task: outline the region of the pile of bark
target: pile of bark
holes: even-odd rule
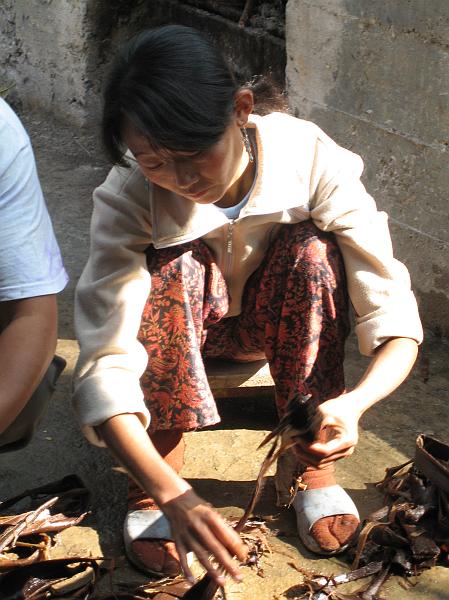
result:
[[[395,570],[406,576],[418,575],[424,570],[435,566],[438,561],[447,562],[447,557],[449,538],[449,446],[430,437],[422,435],[418,437],[414,461],[387,470],[384,480],[377,485],[386,495],[388,502],[386,506],[372,514],[361,533],[354,559],[356,564],[365,564],[376,558],[388,560]]]
[[[171,580],[152,581],[136,587],[127,584],[114,586],[110,593],[97,593],[97,583],[108,569],[105,557],[68,556],[64,558],[51,558],[52,550],[57,543],[56,534],[81,522],[87,514],[89,493],[77,475],[69,475],[61,480],[23,492],[14,497],[0,503],[0,600],[36,600],[56,598],[64,598],[90,600],[162,600],[192,597],[196,599],[218,597],[222,594],[216,585],[214,592],[205,590],[203,594],[198,595],[193,584],[182,577]],[[248,548],[248,565],[262,575],[260,559],[269,549],[266,539],[268,530],[263,521],[249,518],[248,513],[243,520],[229,525],[239,526],[240,533]]]
[[[306,572],[295,565],[305,578],[302,583],[287,590],[283,596],[292,600],[306,598],[310,600],[379,600],[382,587],[391,574],[400,575],[405,582],[438,564],[449,566],[449,446],[429,436],[419,435],[414,460],[386,470],[386,477],[377,485],[385,494],[385,505],[374,513],[364,522],[356,544],[347,552],[352,564],[352,570],[331,577]],[[86,516],[88,493],[78,476],[72,475],[57,482],[24,492],[0,504],[0,587],[2,600],[35,600],[63,596],[96,600],[198,599],[205,600],[226,596],[224,590],[205,577],[193,585],[182,578],[172,581],[150,583],[133,590],[126,589],[101,596],[94,594],[99,574],[99,558],[84,557],[50,558],[55,533],[80,523]],[[266,469],[283,450],[276,439],[261,468],[255,489],[243,516],[234,526],[250,548],[248,563],[263,574],[259,558],[269,550],[266,536],[268,531],[264,523],[249,517],[254,507]],[[359,579],[365,580],[363,587],[351,593],[341,592],[339,586]],[[274,432],[266,441],[278,434]]]
[[[89,492],[76,475],[69,475],[61,480],[22,493],[0,503],[0,587],[2,600],[37,600],[67,595],[71,598],[86,598],[94,588],[98,571],[97,559],[82,556],[52,559],[51,551],[56,542],[55,534],[65,529],[79,524],[86,515]]]
[[[415,457],[413,461],[387,469],[385,479],[376,485],[385,493],[385,505],[370,516],[364,523],[356,545],[349,550],[348,557],[352,562],[352,571],[332,577],[317,574],[307,575],[302,585],[287,590],[287,597],[293,599],[307,598],[311,600],[376,600],[383,585],[391,574],[402,576],[405,584],[413,577],[419,576],[422,572],[438,564],[449,566],[449,446],[429,436],[421,435],[417,438]],[[370,581],[359,590],[350,594],[339,592],[338,586],[345,583],[370,576]]]

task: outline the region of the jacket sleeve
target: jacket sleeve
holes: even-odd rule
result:
[[[414,339],[420,344],[423,336],[416,300],[411,288],[409,273],[406,267],[394,257],[386,213],[377,210],[375,202],[365,189],[360,179],[363,169],[362,158],[338,146],[325,135],[318,138],[311,180],[312,196],[311,217],[320,229],[335,233],[344,260],[349,294],[355,312],[356,324],[355,328],[361,353],[368,356],[372,355],[376,348],[391,337],[405,337]]]
[[[139,379],[146,367],[148,358],[145,350],[137,339],[143,309],[150,291],[150,275],[146,266],[145,250],[151,242],[151,225],[149,219],[149,212],[142,199],[148,203],[149,192],[145,188],[143,178],[135,171],[129,174],[126,169],[113,168],[103,185],[94,191],[94,206],[91,224],[91,239],[90,256],[76,288],[75,299],[75,327],[80,346],[80,353],[75,372],[73,402],[74,408],[86,437],[95,445],[104,445],[93,428],[113,416],[124,413],[136,413],[146,428],[149,423],[150,417],[143,400]]]

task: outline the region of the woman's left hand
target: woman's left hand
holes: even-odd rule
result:
[[[405,338],[391,338],[377,349],[368,367],[355,387],[351,390],[335,398],[325,401],[318,406],[312,428],[315,434],[312,443],[299,437],[295,450],[300,460],[306,465],[321,468],[334,461],[352,454],[358,441],[358,423],[364,412],[377,402],[386,397],[398,387],[409,373],[416,359],[417,353],[417,344],[413,339]]]
[[[326,401],[317,407],[316,414],[312,426],[315,435],[312,442],[299,438],[294,451],[305,465],[319,468],[337,460],[351,455],[358,441],[358,425],[360,414],[351,400],[350,393]]]

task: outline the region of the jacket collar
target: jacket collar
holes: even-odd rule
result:
[[[297,181],[297,171],[293,154],[285,144],[283,132],[279,132],[277,112],[265,117],[251,115],[247,127],[255,130],[258,165],[256,180],[248,202],[242,210],[239,218],[254,215],[277,213],[287,208],[298,206]],[[228,223],[227,217],[214,204],[197,204],[155,185],[149,185],[149,198],[153,230],[153,242],[156,248],[166,247],[193,240],[203,236],[209,232]]]

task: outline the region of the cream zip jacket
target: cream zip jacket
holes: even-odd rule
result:
[[[252,116],[247,127],[255,129],[258,159],[257,178],[248,202],[236,220],[229,221],[216,206],[197,204],[148,183],[137,166],[112,168],[105,182],[94,191],[94,209],[92,218],[90,257],[77,286],[75,312],[75,322],[80,351],[75,377],[74,406],[84,432],[91,442],[102,445],[93,427],[119,413],[136,413],[146,427],[151,420],[138,382],[148,362],[146,351],[137,339],[142,312],[151,287],[144,251],[151,243],[159,249],[202,238],[213,251],[227,282],[232,300],[228,316],[239,314],[242,290],[248,277],[258,267],[280,223],[295,223],[310,219],[322,230],[335,234],[344,259],[350,298],[355,312],[357,336],[361,353],[370,356],[378,346],[391,337],[407,337],[422,342],[422,329],[407,269],[393,255],[386,214],[379,211],[359,180],[364,166],[360,157],[340,147],[315,125],[282,113],[273,113],[265,117]]]

